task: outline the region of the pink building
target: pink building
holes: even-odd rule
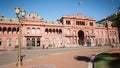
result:
[[[118,43],[118,33],[117,28],[113,28],[111,27],[111,23],[109,20],[108,28],[106,28],[104,24],[101,24],[95,22],[97,21],[93,18],[90,18],[79,13],[80,14],[69,16],[64,16],[60,19],[56,21],[46,21],[42,19],[39,15],[35,13],[30,13],[32,14],[27,15],[25,19],[23,20],[22,27],[22,33],[21,37],[22,41],[22,47],[30,47],[28,46],[34,47],[38,47],[38,48],[43,46],[44,44],[46,48],[47,47],[70,47],[85,46],[89,46],[104,45],[116,43]],[[0,50],[13,50],[18,43],[18,38],[19,30],[18,25],[18,19],[8,18],[6,18],[2,16],[0,18]]]

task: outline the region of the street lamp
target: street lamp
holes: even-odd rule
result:
[[[112,42],[112,46],[115,42],[114,41],[114,32],[112,30],[111,34],[112,38],[111,44]]]
[[[87,31],[88,36],[87,45],[90,46],[91,46],[91,42],[90,35],[90,31]]]
[[[110,36],[109,38],[109,33],[108,22],[107,18],[105,18],[105,26],[107,29],[108,41],[108,45],[111,45]]]
[[[25,10],[21,9],[17,6],[15,9],[15,12],[17,17],[19,21],[19,29],[18,42],[18,58],[17,65],[19,68],[22,64],[21,58],[22,60],[21,55],[21,37],[22,31],[21,30],[23,19],[24,17],[25,19],[25,14],[26,14]]]

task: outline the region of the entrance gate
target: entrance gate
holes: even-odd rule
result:
[[[30,46],[34,47],[38,46],[39,48],[40,44],[40,38],[27,38],[26,41],[26,46]]]
[[[78,44],[80,45],[84,45],[84,33],[81,29],[78,33]]]

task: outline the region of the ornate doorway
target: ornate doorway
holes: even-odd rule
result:
[[[84,45],[84,33],[81,29],[78,33],[78,44],[80,45]]]

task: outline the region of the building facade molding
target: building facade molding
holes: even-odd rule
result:
[[[114,28],[109,25],[107,29],[105,26],[105,25],[97,23],[96,24],[96,20],[94,18],[90,18],[81,14],[73,15],[72,16],[66,15],[62,17],[58,20],[53,22],[51,21],[46,21],[41,18],[41,17],[36,14],[35,15],[35,16],[31,14],[32,15],[28,15],[23,21],[22,26],[22,33],[21,37],[22,41],[22,47],[25,48],[30,46],[35,47],[43,47],[44,44],[45,46],[45,48],[52,47],[69,47],[86,46],[96,46],[100,45],[102,46],[106,45],[110,43],[112,44],[114,43],[118,43],[118,33],[117,28]],[[18,43],[18,35],[19,33],[18,22],[15,18],[14,20],[17,22],[13,22],[9,20],[11,22],[5,21],[8,18],[4,18],[6,19],[4,20],[0,20],[0,50],[13,50]],[[3,17],[0,17],[0,19],[4,19]],[[111,40],[110,42],[108,41],[109,39]],[[31,16],[33,17],[28,17]]]

